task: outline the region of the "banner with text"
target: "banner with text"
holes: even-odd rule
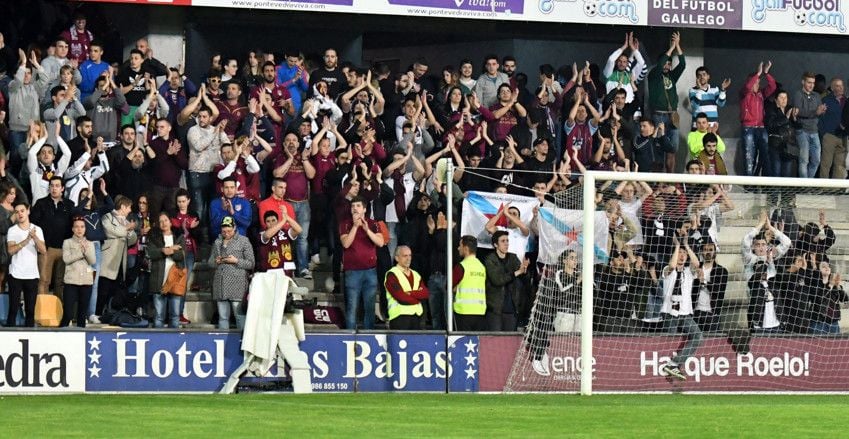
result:
[[[724,338],[706,338],[694,356],[688,359],[681,368],[688,377],[687,381],[679,381],[663,375],[660,368],[674,356],[681,344],[681,336],[662,336],[608,337],[593,337],[593,391],[729,391],[849,391],[849,364],[841,359],[849,348],[849,339],[810,337],[752,337],[749,354],[736,354]],[[517,351],[521,342],[521,336],[481,336],[480,341],[481,374],[479,380],[479,391],[503,391],[512,367],[518,367],[518,380],[514,380],[513,391],[580,391],[580,372],[584,366],[581,361],[579,343],[558,343],[552,340],[547,356],[549,375],[543,376],[536,372],[530,363],[513,365],[514,358],[504,354]],[[557,350],[554,346],[570,346],[570,350]]]

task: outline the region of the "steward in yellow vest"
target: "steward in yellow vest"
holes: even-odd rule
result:
[[[409,246],[397,246],[395,253],[396,265],[389,270],[386,274],[384,282],[388,303],[387,307],[389,322],[389,328],[395,330],[418,330],[423,329],[422,321],[423,309],[421,301],[426,301],[429,296],[429,291],[423,283],[420,275],[410,268],[412,256]]]
[[[457,331],[485,331],[487,327],[485,318],[486,308],[486,268],[476,256],[477,246],[477,238],[467,235],[460,238],[458,249],[462,261],[454,268],[453,279],[454,293],[453,308]]]

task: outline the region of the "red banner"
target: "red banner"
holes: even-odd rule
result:
[[[685,382],[661,375],[660,369],[681,346],[682,336],[647,336],[643,337],[598,337],[593,340],[593,391],[686,391],[690,392],[711,391],[849,391],[849,363],[846,356],[849,351],[849,339],[762,337],[753,337],[750,344],[751,352],[744,355],[736,354],[724,338],[706,338],[702,346],[681,368],[688,378]],[[573,335],[568,341],[552,338],[547,357],[550,375],[544,377],[533,370],[530,361],[517,364],[512,386],[512,391],[580,391],[580,342]],[[521,342],[520,336],[480,336],[479,391],[502,391],[505,387]],[[564,350],[557,346],[568,346]]]

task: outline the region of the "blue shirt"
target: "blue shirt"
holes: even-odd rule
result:
[[[250,203],[246,198],[236,196],[230,200],[233,206],[234,214],[232,215],[222,207],[222,199],[219,197],[211,201],[209,208],[210,222],[210,233],[213,238],[220,235],[221,227],[221,223],[224,217],[228,216],[232,216],[235,220],[237,232],[241,235],[246,236],[247,229],[251,223],[252,217],[252,208]]]
[[[80,98],[82,102],[93,93],[96,83],[97,78],[109,69],[109,64],[102,61],[98,63],[95,63],[90,60],[86,60],[80,65],[79,69],[81,77],[81,81],[79,87],[81,94]]]
[[[840,126],[842,117],[843,107],[837,97],[833,94],[829,94],[822,99],[822,103],[827,106],[826,112],[819,116],[819,133],[822,134],[830,133],[840,137],[844,136],[844,131]]]
[[[277,82],[285,86],[290,93],[293,105],[295,109],[295,114],[300,114],[302,102],[302,93],[308,92],[309,86],[306,80],[306,70],[299,80],[293,80],[297,74],[298,68],[297,66],[289,67],[287,63],[284,63],[277,68]]]

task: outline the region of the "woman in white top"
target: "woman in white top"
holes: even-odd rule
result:
[[[185,256],[185,242],[180,229],[172,230],[171,221],[167,213],[163,211],[158,216],[157,227],[151,228],[146,249],[150,262],[149,290],[154,300],[155,311],[154,328],[162,328],[164,324],[164,318],[167,308],[168,314],[168,326],[172,328],[179,328],[180,306],[180,296],[162,290],[172,266],[182,269]]]

